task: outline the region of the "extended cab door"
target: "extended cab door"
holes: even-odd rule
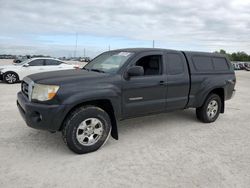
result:
[[[175,51],[177,52],[166,52],[164,58],[165,58],[167,77],[167,107],[166,105],[167,110],[184,109],[188,101],[189,96],[190,82],[190,78],[189,74],[188,67],[185,57],[182,52]]]
[[[123,78],[122,105],[123,117],[125,118],[138,116],[151,113],[160,112],[165,110],[166,94],[166,86],[165,84],[166,80],[166,76],[164,73],[164,65],[163,61],[164,61],[162,52],[157,53],[144,53],[139,55],[133,59],[128,67],[133,66],[142,66],[144,69],[144,76],[135,76],[128,79]]]

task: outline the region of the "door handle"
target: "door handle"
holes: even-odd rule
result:
[[[165,81],[161,81],[160,80],[159,85],[165,85]]]

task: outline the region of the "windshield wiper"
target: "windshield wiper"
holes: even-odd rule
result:
[[[88,69],[84,67],[81,69],[89,71],[89,69]]]
[[[105,71],[97,69],[90,69],[90,71],[100,72],[101,73],[105,73]]]

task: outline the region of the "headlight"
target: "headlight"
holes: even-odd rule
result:
[[[53,85],[34,84],[34,87],[32,92],[31,99],[33,99],[41,101],[45,101],[53,99],[57,92],[59,88],[59,86]]]

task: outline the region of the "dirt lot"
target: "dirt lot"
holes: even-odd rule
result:
[[[119,141],[110,138],[106,145],[96,152],[84,155],[77,155],[68,150],[62,141],[60,133],[52,134],[48,132],[28,128],[20,116],[16,107],[16,94],[20,88],[20,84],[10,85],[0,83],[0,178],[0,187],[119,187],[218,187],[249,187],[250,183],[250,125],[249,121],[250,115],[250,72],[240,71],[237,75],[237,92],[234,99],[226,102],[226,112],[213,124],[205,124],[198,122],[195,118],[195,111],[191,109],[167,114],[163,114],[123,121],[119,125]]]

